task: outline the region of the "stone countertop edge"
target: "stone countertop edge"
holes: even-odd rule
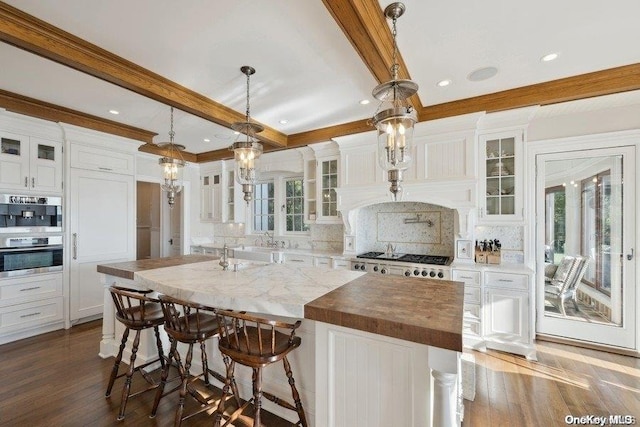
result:
[[[460,282],[376,275],[368,273],[306,304],[304,308],[304,318],[418,343],[462,352],[462,341],[464,284]]]
[[[97,266],[97,272],[134,281],[135,272],[167,267],[182,265],[201,262],[210,261],[217,258],[207,255],[183,255],[178,256],[150,259],[129,261],[107,264],[101,264]]]

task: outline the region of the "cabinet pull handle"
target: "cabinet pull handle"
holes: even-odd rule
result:
[[[460,278],[464,279],[468,279],[472,280],[475,279],[471,276],[465,276],[461,275]]]
[[[35,179],[36,178],[32,177],[32,188],[35,188]]]
[[[99,170],[110,171],[114,170],[111,168],[102,167],[98,167]]]
[[[627,254],[627,260],[631,261],[633,259],[634,255],[634,250],[635,249],[631,248],[631,253],[629,254]]]
[[[28,187],[28,177],[25,176],[25,181],[24,185],[27,189]]]
[[[499,279],[498,282],[513,283],[513,280],[511,279]]]
[[[73,233],[72,236],[73,257],[74,260],[77,260],[77,233]]]
[[[20,289],[20,292],[24,291],[28,291],[40,289],[40,287],[38,286],[34,286],[36,287],[32,287]]]
[[[32,313],[19,316],[21,317],[19,318],[24,318],[36,316],[43,314],[40,312],[36,312]]]
[[[481,206],[480,211],[480,217],[482,218],[484,215],[483,209]]]
[[[291,259],[288,261],[293,262],[304,262],[304,260],[300,259]]]

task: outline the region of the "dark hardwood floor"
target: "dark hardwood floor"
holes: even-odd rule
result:
[[[538,362],[530,362],[521,357],[495,351],[473,352],[476,362],[476,395],[474,402],[466,401],[464,426],[565,426],[565,416],[612,415],[633,415],[640,425],[640,359],[549,342],[537,342]],[[165,397],[154,420],[148,418],[153,398],[153,392],[130,399],[125,420],[119,424],[116,420],[122,382],[117,382],[111,398],[107,400],[104,395],[113,359],[102,360],[97,354],[101,337],[101,321],[96,321],[74,327],[67,331],[58,331],[0,346],[0,426],[44,426],[172,426],[177,393]],[[212,426],[212,418],[203,413],[182,424],[191,426]],[[286,422],[276,417],[263,420],[265,426],[291,426]],[[236,426],[252,425],[245,416]]]

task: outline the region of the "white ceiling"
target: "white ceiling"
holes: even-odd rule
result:
[[[258,70],[251,80],[251,117],[288,135],[371,117],[377,106],[370,93],[377,83],[320,0],[221,1],[129,0],[5,0],[13,6],[239,112],[245,113],[245,77],[238,68],[249,64]],[[454,0],[435,2],[404,0],[407,11],[398,21],[398,46],[413,80],[419,84],[422,104],[427,106],[639,62],[640,51],[635,45],[640,38],[640,2],[636,0],[605,2],[598,0],[578,0],[522,2],[503,0]],[[0,89],[12,92],[158,133],[154,143],[168,140],[170,107],[6,44],[0,43]],[[235,139],[231,130],[180,111],[175,112],[176,142],[186,145],[189,152],[200,153],[227,147]],[[489,66],[498,68],[496,77],[475,83],[466,78],[473,70]],[[539,58],[554,51],[560,53],[559,59],[545,64]],[[442,79],[452,79],[452,85],[442,88],[435,84]],[[361,99],[371,99],[370,105],[359,105]],[[117,117],[108,113],[109,109],[121,111]],[[382,9],[390,2],[381,0]]]

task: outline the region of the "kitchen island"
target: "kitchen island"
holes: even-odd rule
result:
[[[463,284],[457,282],[376,275],[346,270],[285,264],[265,264],[230,259],[230,271],[222,271],[216,258],[189,255],[163,259],[138,261],[98,266],[105,289],[105,308],[100,356],[113,357],[120,341],[107,287],[113,284],[148,289],[214,306],[305,319],[299,331],[303,345],[292,354],[291,364],[312,426],[448,426],[460,424],[461,401],[458,390],[459,353],[462,349]],[[287,386],[277,366],[272,374],[265,369],[265,384],[277,393],[287,396]],[[153,339],[141,344],[139,358],[153,357]],[[250,395],[250,378],[239,378],[242,396]],[[265,406],[267,410],[287,418],[287,413]],[[233,272],[234,262],[242,264]],[[222,366],[218,356],[213,359]]]

